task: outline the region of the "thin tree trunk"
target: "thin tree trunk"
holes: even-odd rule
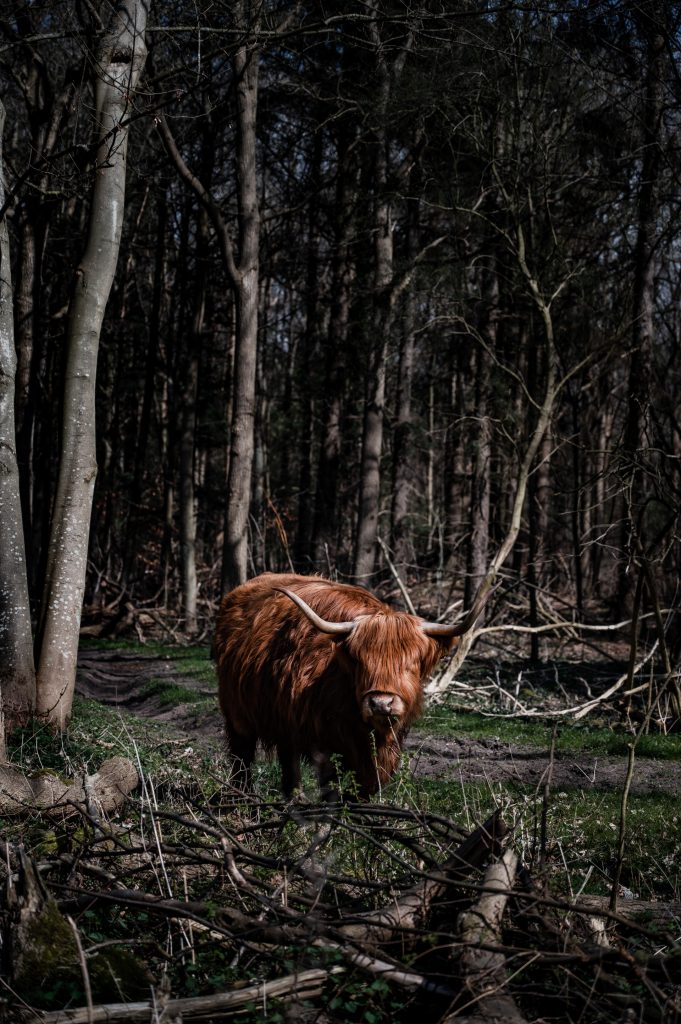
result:
[[[342,128],[338,144],[338,165],[336,178],[335,201],[334,247],[332,265],[331,307],[326,344],[326,358],[323,423],[317,475],[312,543],[313,562],[316,568],[324,567],[328,572],[327,558],[330,563],[335,562],[338,525],[338,505],[337,496],[342,444],[343,401],[345,378],[345,356],[347,345],[352,283],[354,279],[354,269],[351,251],[351,241],[354,228],[354,205],[356,189],[356,171],[350,166],[351,146],[351,133]]]
[[[308,247],[305,290],[306,312],[305,330],[302,338],[300,358],[297,376],[301,405],[300,442],[300,461],[295,548],[295,562],[299,567],[309,560],[312,523],[312,488],[313,411],[312,392],[309,381],[320,332],[319,321],[320,311],[319,252],[320,242],[319,219],[319,199],[323,150],[323,131],[317,131],[314,136],[311,163],[310,185],[311,195],[308,217]]]
[[[449,386],[449,403],[447,413],[448,424],[445,442],[444,497],[444,536],[445,558],[449,571],[453,573],[459,570],[457,550],[464,522],[463,495],[463,482],[465,470],[462,423],[466,414],[466,396],[465,381],[468,375],[470,354],[469,340],[461,336],[455,343],[451,340],[449,350],[451,360]]]
[[[630,500],[642,506],[645,496],[645,488],[641,468],[643,449],[653,445],[650,429],[651,356],[654,336],[655,284],[655,248],[657,237],[657,184],[660,168],[660,136],[664,97],[663,86],[664,63],[666,59],[665,37],[657,27],[662,16],[658,4],[650,4],[650,10],[641,12],[642,30],[647,39],[648,62],[643,125],[643,157],[638,202],[638,225],[634,260],[633,349],[630,367],[627,416],[624,438],[625,495],[635,496]],[[631,584],[631,575],[628,571],[637,509],[627,506],[622,522],[622,551],[619,568],[617,601],[620,615],[624,615]]]
[[[201,210],[197,259],[197,279],[193,320],[182,384],[182,397],[179,438],[179,486],[178,491],[180,519],[180,561],[182,588],[182,602],[186,632],[191,635],[197,631],[197,608],[198,586],[196,563],[196,546],[197,524],[195,490],[195,460],[199,357],[205,313],[207,269],[204,262],[207,240],[207,227],[205,211]]]
[[[497,271],[494,265],[482,269],[482,295],[484,307],[483,320],[479,327],[481,336],[485,344],[478,344],[475,355],[476,390],[475,419],[473,430],[473,465],[469,514],[470,538],[464,600],[464,605],[469,606],[473,596],[485,575],[488,563],[490,528],[491,458],[492,433],[490,411],[490,364],[496,345],[499,291]]]
[[[393,240],[391,206],[387,188],[388,166],[388,149],[385,121],[391,88],[390,72],[376,27],[373,25],[379,86],[376,108],[377,128],[375,132],[373,177],[374,211],[372,230],[374,245],[374,293],[371,341],[367,379],[361,455],[359,503],[354,565],[354,577],[364,583],[374,571],[380,500],[381,468],[386,377],[386,359],[392,309],[390,289],[393,279]]]
[[[256,138],[259,56],[256,48],[244,42],[235,56],[237,123],[237,192],[239,211],[240,258],[236,286],[236,336],[230,461],[228,478],[222,587],[224,593],[246,581],[248,573],[248,525],[254,452],[259,292],[259,254],[260,220],[257,183]],[[242,32],[247,30],[246,4],[242,2],[237,5],[237,21]]]
[[[35,704],[36,685],[33,656],[33,648],[15,435],[14,396],[16,365],[9,242],[6,215],[0,223],[0,653],[0,746],[4,745],[4,731],[26,722],[32,714]],[[5,117],[5,108],[0,102],[0,207],[5,202],[2,145]]]
[[[196,247],[196,279],[194,293],[194,309],[189,340],[188,351],[181,352],[181,363],[183,370],[179,439],[179,485],[178,489],[180,524],[180,562],[182,593],[182,604],[186,631],[191,637],[198,629],[197,615],[198,583],[196,557],[197,525],[196,490],[196,437],[200,355],[205,318],[208,281],[209,217],[205,207],[200,206],[198,216]],[[202,170],[203,179],[210,187],[213,171],[213,142],[211,121],[207,115],[203,139]]]
[[[414,489],[414,468],[411,461],[412,433],[412,387],[415,345],[415,294],[410,290],[404,295],[398,371],[398,385],[393,446],[393,468],[391,522],[391,536],[395,562],[398,567],[408,561],[413,554],[409,535],[411,500]],[[409,261],[415,260],[418,243],[419,229],[419,202],[410,199],[408,206],[406,248]],[[410,195],[418,195],[419,175],[418,163],[410,177]]]
[[[584,590],[582,538],[583,530],[582,495],[582,482],[584,477],[583,462],[585,458],[585,446],[577,441],[581,432],[580,428],[582,412],[579,392],[572,398],[573,433],[575,440],[572,446],[573,487],[574,491],[571,514],[571,524],[576,604],[579,621],[584,621]]]
[[[77,270],[69,317],[62,445],[57,492],[54,506],[41,618],[40,655],[37,682],[37,712],[55,728],[63,729],[70,717],[75,679],[80,620],[85,580],[90,518],[96,471],[95,440],[95,399],[96,365],[101,327],[117,263],[124,209],[128,128],[122,123],[128,110],[130,94],[134,92],[146,59],[145,34],[147,8],[144,0],[123,0],[114,13],[96,59],[97,76],[95,99],[100,141],[97,157],[98,169],[93,188],[88,239],[83,259]]]

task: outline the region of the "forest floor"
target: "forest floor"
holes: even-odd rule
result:
[[[80,652],[76,692],[80,695],[163,724],[176,740],[198,745],[207,750],[224,747],[224,734],[214,686],[207,682],[205,674],[183,669],[183,657],[136,651],[92,648]],[[410,770],[416,778],[451,779],[458,782],[532,786],[543,784],[549,764],[548,733],[546,746],[537,746],[537,742],[508,741],[492,736],[483,738],[465,735],[433,735],[428,729],[429,719],[427,715],[407,739],[406,748],[410,756]],[[552,770],[553,789],[578,789],[583,792],[622,790],[626,775],[627,759],[620,754],[615,756],[586,750],[556,750]],[[639,756],[631,788],[633,795],[662,794],[677,796],[681,791],[681,761]]]
[[[131,1002],[146,1007],[150,989],[189,1022],[196,998],[210,1020],[217,999],[242,1007],[240,1022],[304,1020],[334,1024],[400,1024],[451,1019],[451,1006],[468,1007],[480,938],[462,931],[467,920],[482,921],[480,908],[503,868],[514,894],[489,936],[499,959],[499,989],[507,989],[528,1020],[621,1021],[623,1005],[642,1023],[681,1020],[678,973],[681,914],[681,736],[655,733],[638,736],[631,792],[621,811],[632,734],[625,729],[619,704],[599,699],[586,721],[572,722],[570,708],[611,692],[627,663],[618,647],[589,659],[563,646],[533,667],[517,651],[471,657],[445,701],[428,707],[408,738],[403,766],[372,803],[353,802],[350,778],[339,780],[350,800],[340,805],[318,803],[312,771],[304,769],[305,800],[281,800],[277,765],[261,757],[254,771],[254,791],[247,796],[232,786],[214,672],[206,647],[168,647],[86,639],[81,648],[73,719],[62,737],[31,726],[12,735],[9,760],[30,778],[93,781],[118,760],[133,765],[140,784],[120,811],[105,818],[69,800],[69,813],[0,819],[0,894],[15,890],[3,884],[3,869],[22,881],[15,888],[30,895],[29,868],[34,863],[53,903],[37,902],[36,921],[49,918],[48,947],[63,950],[54,964],[41,947],[35,955],[40,985],[18,960],[9,1002],[0,991],[0,1021],[63,1021],[63,1007],[75,1008],[73,1020],[103,1019],[110,1003],[123,1020]],[[16,926],[0,900],[0,931]],[[619,897],[615,916],[608,909],[613,892]],[[626,822],[624,854],[617,838]],[[75,927],[81,938],[80,954],[71,935]],[[371,930],[380,916],[380,939]],[[54,940],[54,920],[64,939]]]

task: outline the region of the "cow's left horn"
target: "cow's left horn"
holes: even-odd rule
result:
[[[300,609],[314,626],[321,631],[328,634],[340,636],[341,635],[348,636],[355,626],[355,621],[336,622],[323,619],[297,594],[283,587],[272,588],[284,594],[292,600]]]

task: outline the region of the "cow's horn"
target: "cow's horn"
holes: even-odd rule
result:
[[[490,595],[496,588],[483,581],[469,611],[461,621],[452,624],[432,622],[423,622],[420,626],[426,635],[433,637],[454,637],[463,635],[472,628],[482,611]]]
[[[355,621],[336,622],[323,619],[297,594],[283,587],[274,587],[274,589],[284,594],[292,600],[300,609],[314,626],[322,632],[333,635],[343,635],[348,636],[355,626]]]

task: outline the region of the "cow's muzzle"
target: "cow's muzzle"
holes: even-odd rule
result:
[[[393,693],[378,691],[372,691],[365,695],[362,704],[362,713],[364,719],[375,727],[386,729],[393,723],[401,718],[406,710],[403,700],[397,695]]]

